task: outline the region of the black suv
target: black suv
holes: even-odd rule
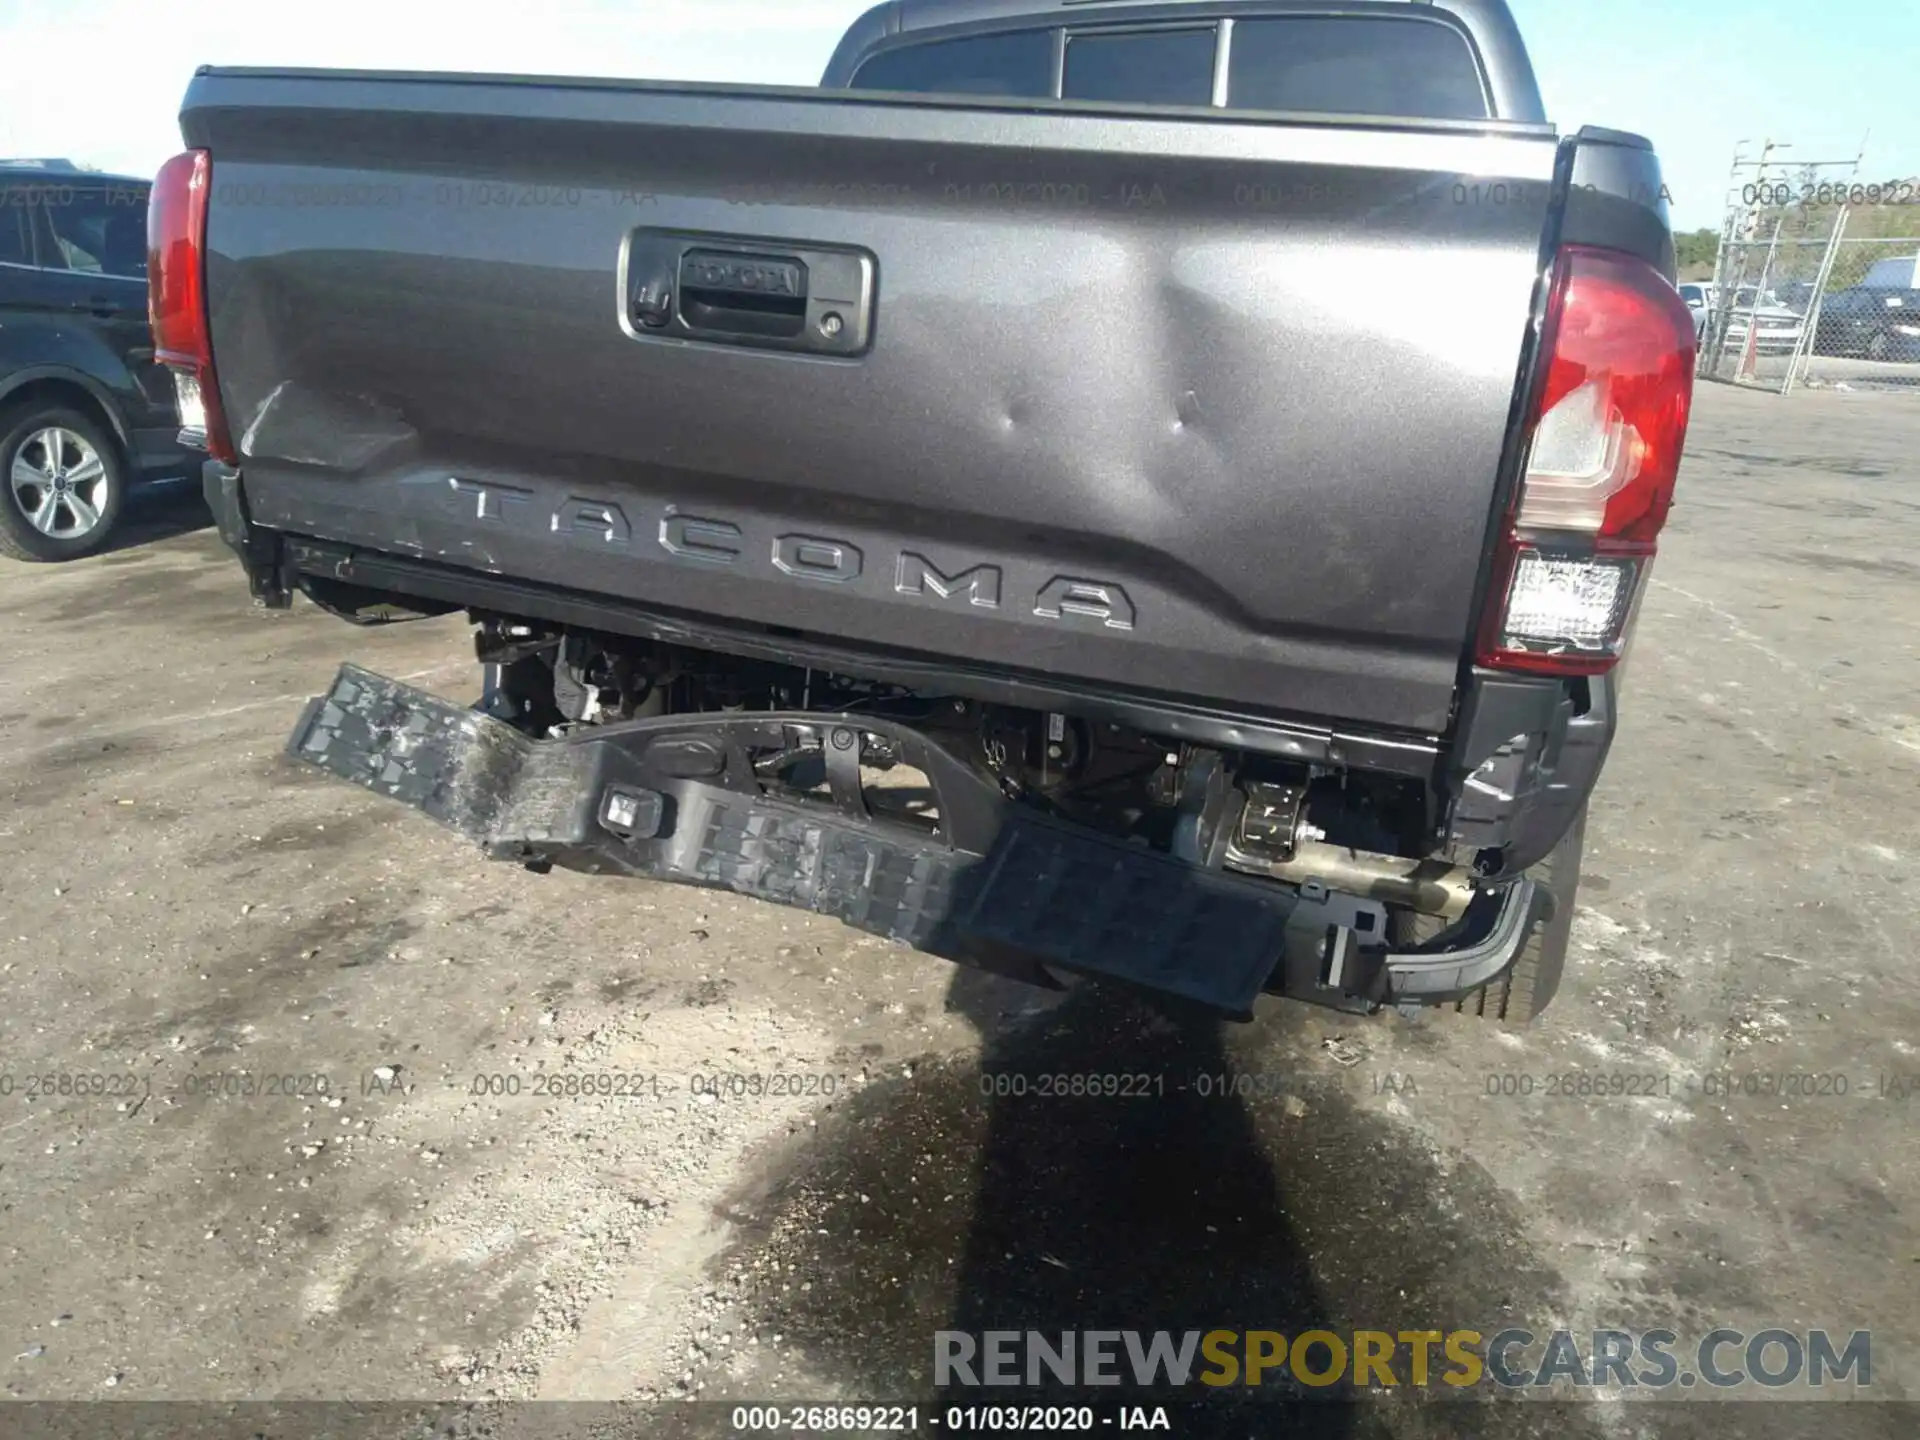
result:
[[[195,473],[195,459],[177,444],[178,423],[171,377],[153,358],[147,307],[147,181],[84,171],[64,161],[0,162],[0,554],[27,560],[64,560],[89,552],[107,540],[133,484]]]
[[[1845,289],[1827,297],[1822,304],[1816,335],[1816,349],[1821,354],[1859,356],[1880,361],[1920,362],[1920,289],[1861,285]]]

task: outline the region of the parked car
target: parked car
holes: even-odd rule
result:
[[[1754,349],[1761,354],[1786,354],[1797,348],[1805,328],[1805,316],[1771,290],[1760,296],[1755,286],[1743,286],[1738,288],[1725,314],[1726,352],[1736,355],[1745,349],[1751,322],[1758,322],[1758,336]],[[1719,287],[1709,282],[1688,282],[1677,287],[1693,318],[1696,336],[1704,346],[1719,308]]]
[[[1711,284],[1702,282],[1687,282],[1677,285],[1678,294],[1688,309],[1693,321],[1697,339],[1703,338],[1711,306],[1710,298],[1715,288]]]
[[[189,478],[197,473],[199,458],[181,445],[173,385],[155,356],[148,323],[146,231],[149,181],[85,171],[61,161],[0,163],[0,477],[0,554],[23,560],[62,561],[97,549],[110,536],[132,486],[166,478]]]
[[[1887,257],[1873,262],[1859,283],[1863,288],[1878,290],[1908,290],[1920,288],[1920,254]]]
[[[1775,291],[1776,297],[1783,306],[1804,319],[1810,309],[1816,284],[1810,280],[1795,280],[1778,285]]]
[[[1620,658],[1675,484],[1693,383],[1694,327],[1673,286],[1674,252],[1652,145],[1616,130],[1555,131],[1503,0],[1392,6],[916,0],[856,20],[817,90],[209,68],[194,77],[153,206],[157,337],[211,451],[205,490],[261,601],[310,600],[355,622],[469,610],[487,687],[479,712],[351,666],[299,722],[290,755],[427,812],[507,862],[727,888],[1041,983],[1068,971],[1169,991],[1243,1018],[1263,991],[1355,1012],[1444,1004],[1520,1021],[1548,1003],[1566,960],[1587,801],[1615,731]]]
[[[1823,300],[1816,328],[1816,349],[1821,354],[1864,357],[1880,361],[1920,361],[1920,289],[1860,285],[1834,293]]]

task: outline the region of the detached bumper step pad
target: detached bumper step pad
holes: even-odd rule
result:
[[[1018,819],[1003,830],[1000,844],[985,862],[985,879],[963,922],[969,934],[1037,953],[1064,967],[1117,976],[1247,1014],[1282,955],[1291,896],[1199,869],[1148,851]]]
[[[1256,882],[1199,870],[1153,852],[1018,812],[983,779],[909,729],[867,716],[852,722],[887,735],[935,785],[942,817],[968,817],[955,834],[933,834],[760,793],[742,747],[785,723],[832,724],[833,716],[671,717],[588,729],[567,737],[537,741],[481,713],[351,665],[342,667],[328,693],[309,703],[288,744],[290,757],[421,810],[501,858],[705,885],[813,911],[935,954],[960,959],[998,948],[1058,967],[1132,981],[1246,1016],[1281,959],[1292,897]],[[659,797],[660,832],[626,839],[599,822],[608,788]],[[716,774],[694,779],[647,764],[654,741],[692,735],[712,743]]]
[[[1287,968],[1313,970],[1326,910],[1270,883],[1214,871],[1026,812],[966,764],[916,730],[880,717],[780,714],[671,716],[582,729],[564,737],[537,740],[472,709],[347,664],[326,694],[309,703],[288,744],[291,757],[420,810],[470,839],[495,858],[719,888],[817,913],[930,953],[961,960],[1013,953],[1031,962],[1128,981],[1247,1017],[1261,991],[1274,987],[1337,1008],[1361,1010],[1402,999],[1440,1004],[1506,969],[1552,902],[1529,881],[1482,895],[1473,940],[1395,954],[1370,946],[1354,977],[1335,985],[1287,975]],[[849,730],[884,736],[903,762],[925,773],[937,796],[938,832],[872,818],[857,799],[818,804],[764,792],[752,758],[802,732]],[[625,828],[614,819],[614,796],[627,800]],[[1290,941],[1302,949],[1291,968],[1282,965]]]
[[[664,862],[645,871],[656,878],[686,880],[832,916],[853,927],[922,949],[938,950],[951,913],[952,899],[974,857],[952,850],[895,841],[854,828],[834,818],[793,812],[792,807],[722,793],[693,796],[683,811],[688,821],[687,845],[667,840]]]
[[[342,665],[328,693],[309,702],[286,747],[290,757],[414,807],[475,840],[487,839],[535,743],[513,729],[478,712],[357,667]]]

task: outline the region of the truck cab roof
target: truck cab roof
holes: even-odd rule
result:
[[[836,50],[820,83],[826,88],[849,88],[862,64],[881,52],[944,40],[1028,30],[1056,30],[1065,35],[1118,26],[1200,23],[1288,17],[1340,17],[1419,19],[1449,25],[1463,35],[1479,66],[1488,102],[1486,118],[1540,124],[1547,120],[1533,70],[1505,0],[1373,0],[1359,5],[1328,0],[885,0],[852,22]],[[1231,43],[1231,33],[1221,37],[1223,57]]]
[[[1043,17],[1118,9],[1140,9],[1143,5],[1170,10],[1207,11],[1223,9],[1218,0],[892,0],[881,8],[897,10],[903,28],[916,29],[1017,16]],[[1352,6],[1333,6],[1318,0],[1281,0],[1281,4],[1267,8],[1328,12],[1337,9],[1352,10]],[[1419,5],[1433,5],[1436,0],[1372,0],[1372,3],[1404,8]],[[1480,0],[1470,0],[1468,8],[1477,8]],[[1505,0],[1495,0],[1503,10]]]

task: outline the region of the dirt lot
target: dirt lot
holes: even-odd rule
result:
[[[1829,392],[1780,398],[1704,388],[1677,510],[1641,623],[1622,735],[1594,806],[1571,976],[1548,1020],[1521,1036],[1455,1017],[1359,1021],[1274,1002],[1251,1026],[1192,1025],[1094,987],[1058,996],[993,983],[808,917],[719,894],[492,867],[422,818],[284,762],[280,741],[343,657],[462,696],[475,679],[458,620],[360,632],[307,608],[260,614],[212,532],[159,510],[141,543],[71,566],[0,568],[6,639],[0,674],[0,1370],[8,1397],[51,1400],[901,1399],[927,1392],[936,1329],[1475,1328],[1872,1329],[1874,1396],[1920,1399],[1920,881],[1920,396]],[[1561,1415],[1536,1405],[1325,1405],[1291,1427],[1321,1435],[1768,1433],[1810,1413],[1749,1387],[1658,1411],[1627,1397]],[[1148,1100],[987,1099],[982,1074],[1121,1071],[1168,1077]],[[1820,1405],[1823,1435],[1912,1436],[1910,1406]],[[694,1095],[692,1076],[802,1076],[798,1095]],[[1638,1095],[1548,1094],[1554,1076],[1647,1076]],[[1203,1096],[1201,1076],[1253,1076],[1244,1097]],[[1745,1093],[1778,1075],[1811,1076],[1810,1094]],[[722,1412],[629,1416],[642,1434]],[[1282,1433],[1232,1406],[1231,1434]]]

